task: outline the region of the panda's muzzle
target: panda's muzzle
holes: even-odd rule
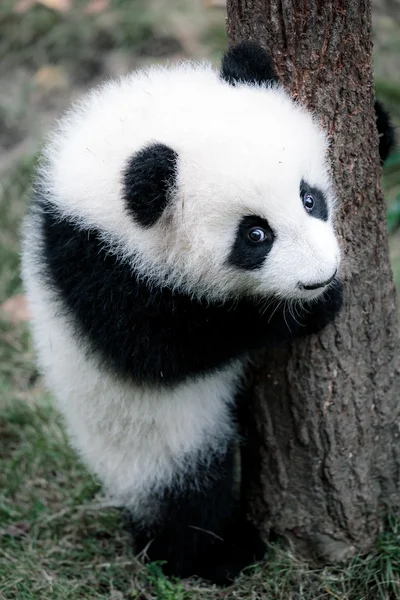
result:
[[[328,279],[325,281],[307,285],[300,283],[298,285],[299,288],[303,290],[316,290],[325,287],[331,283],[334,279],[337,273],[337,270],[335,270],[334,274]]]

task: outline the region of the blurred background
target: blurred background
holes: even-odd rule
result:
[[[135,598],[180,599],[186,597],[184,588],[161,588],[157,574],[147,572],[144,579],[129,555],[129,544],[114,512],[90,508],[98,486],[86,472],[67,443],[62,425],[35,369],[26,326],[27,315],[19,276],[19,241],[21,220],[26,210],[34,165],[42,142],[55,118],[88,88],[109,77],[121,75],[144,65],[177,61],[183,58],[207,58],[217,62],[227,45],[224,0],[0,0],[0,598],[12,599],[49,598],[122,598],[120,590],[135,589]],[[377,95],[391,113],[395,123],[400,126],[400,0],[373,0],[374,62]],[[391,254],[396,283],[400,285],[400,149],[388,160],[383,176],[385,195],[387,201]]]

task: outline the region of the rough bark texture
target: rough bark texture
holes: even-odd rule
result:
[[[373,112],[374,92],[372,74],[371,0],[228,0],[228,32],[232,43],[248,38],[260,42],[273,56],[278,74],[290,93],[320,115],[333,141],[331,153],[334,177],[341,207],[338,219],[338,230],[344,254],[342,274],[345,285],[345,308],[339,320],[319,335],[256,358],[249,391],[251,410],[248,454],[244,467],[250,514],[266,535],[272,532],[285,536],[302,555],[335,562],[370,547],[382,525],[388,504],[397,512],[400,504],[400,439],[399,402],[400,376],[399,343],[395,291],[389,262],[384,199],[381,192],[377,134]]]

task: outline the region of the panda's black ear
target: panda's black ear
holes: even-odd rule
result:
[[[395,130],[391,122],[389,115],[383,106],[379,101],[375,101],[375,106],[374,104],[377,127],[379,136],[379,152],[382,165],[396,146],[396,141]]]
[[[232,47],[227,51],[222,60],[220,75],[222,79],[233,85],[237,83],[244,83],[259,84],[274,83],[278,81],[272,60],[266,51],[259,45],[253,42],[247,41],[243,41]]]
[[[141,226],[148,227],[154,225],[161,216],[171,200],[171,191],[175,184],[177,167],[178,154],[168,146],[162,143],[154,143],[138,151],[130,158],[123,174],[123,196],[127,210]]]

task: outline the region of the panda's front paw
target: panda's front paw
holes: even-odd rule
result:
[[[220,546],[215,548],[216,550],[215,555],[209,555],[209,560],[200,576],[218,585],[229,585],[246,567],[250,566],[264,558],[266,551],[266,546],[260,537],[259,533],[254,526],[244,520],[235,524]]]
[[[262,559],[266,551],[266,547],[255,527],[243,518],[238,518],[225,524],[226,530],[218,535],[210,535],[210,531],[203,529],[190,528],[177,529],[167,528],[163,531],[156,532],[134,527],[135,547],[136,552],[140,552],[146,549],[146,557],[150,562],[162,561],[162,570],[166,576],[182,578],[197,576],[210,581],[218,585],[229,585],[243,569]]]
[[[339,279],[335,279],[327,291],[319,298],[315,301],[304,306],[305,313],[306,325],[304,333],[308,335],[319,332],[330,323],[333,321],[337,314],[341,311],[343,304],[343,284]]]

